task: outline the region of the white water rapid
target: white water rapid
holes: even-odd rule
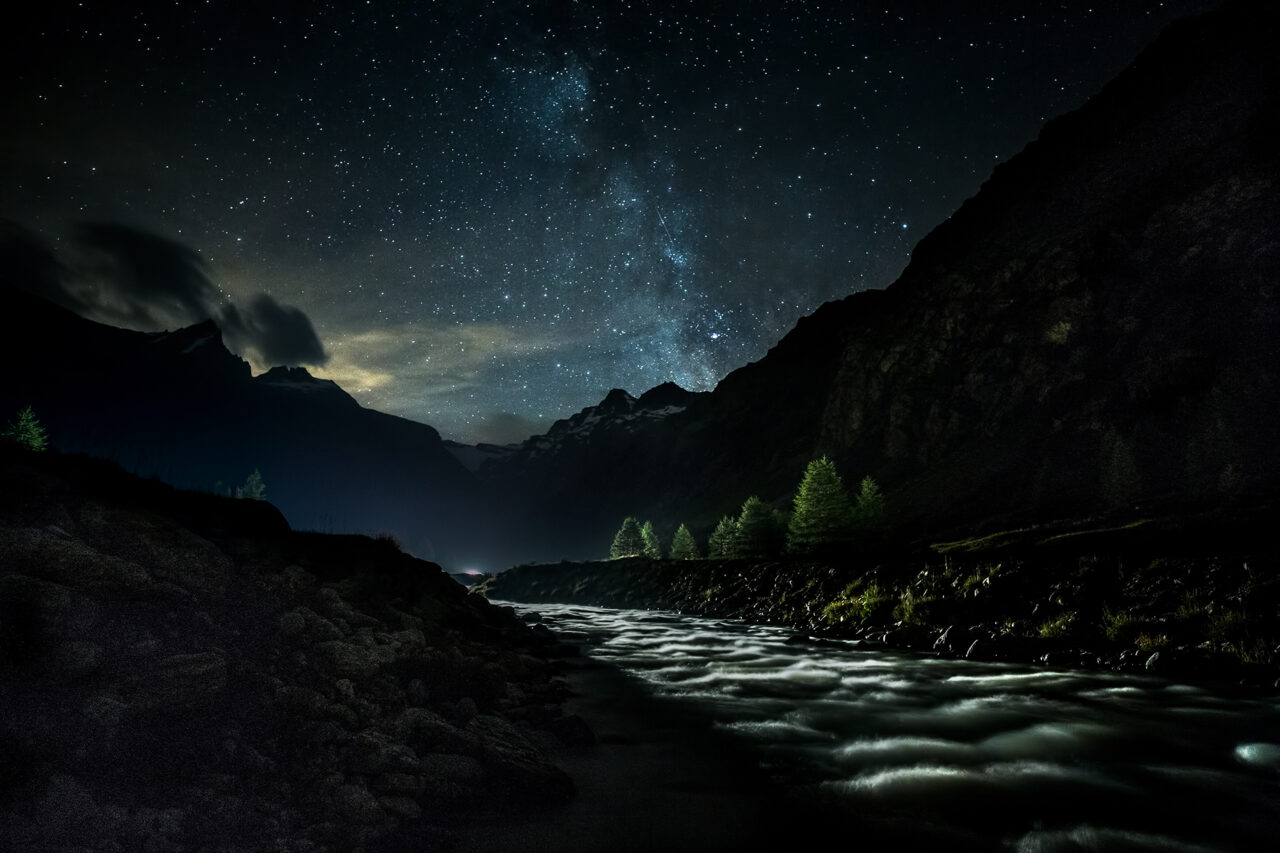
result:
[[[517,606],[582,644],[583,653],[639,677],[653,694],[690,708],[736,739],[786,792],[824,802],[887,835],[886,827],[901,827],[905,842],[916,832],[955,849],[1034,851],[1244,851],[1280,849],[1280,697],[1201,687],[1138,676],[933,658],[836,642],[796,643],[781,629],[646,611],[624,611],[565,605]],[[851,822],[848,848],[859,849],[857,832]]]

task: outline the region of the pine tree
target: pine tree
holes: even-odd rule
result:
[[[874,535],[883,532],[886,512],[885,499],[877,483],[869,476],[865,476],[860,483],[860,490],[854,504],[853,515],[854,529],[863,535]]]
[[[628,516],[623,522],[613,541],[610,551],[610,556],[614,558],[639,555],[643,553],[644,547],[640,524],[634,517]]]
[[[853,510],[840,476],[835,466],[828,457],[824,456],[809,463],[794,500],[794,509],[788,529],[787,546],[792,553],[809,553],[836,546],[848,540]]]
[[[643,545],[642,550],[643,556],[652,559],[661,559],[662,555],[661,548],[658,538],[651,521],[646,520],[642,526],[640,532]]]
[[[31,406],[28,406],[19,412],[15,420],[10,423],[3,433],[3,437],[12,441],[29,450],[38,452],[47,449],[47,439],[44,429],[37,419]]]
[[[737,523],[735,519],[727,515],[720,520],[710,536],[708,542],[708,552],[710,557],[728,557],[733,555],[734,545],[737,535]]]
[[[236,488],[235,493],[235,497],[243,499],[262,500],[266,499],[265,483],[259,471],[255,468],[253,472],[247,477],[245,483],[241,486]]]
[[[757,496],[751,496],[743,505],[741,513],[737,521],[737,534],[733,541],[731,555],[736,557],[755,558],[774,556],[781,550],[785,527],[781,524],[777,512]]]
[[[678,560],[685,560],[696,559],[700,556],[696,540],[683,522],[677,529],[673,537],[670,555],[671,559]]]

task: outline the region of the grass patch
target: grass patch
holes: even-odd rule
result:
[[[924,595],[916,595],[911,589],[907,589],[902,595],[893,611],[893,617],[904,624],[915,625],[929,624],[932,605],[935,600],[932,596]]]
[[[1060,639],[1070,636],[1074,629],[1077,618],[1075,612],[1067,612],[1053,619],[1042,622],[1036,629],[1036,634],[1042,639]]]
[[[860,578],[848,584],[838,597],[824,607],[823,618],[829,624],[839,624],[850,620],[863,622],[891,598],[877,583],[864,584],[864,580]]]

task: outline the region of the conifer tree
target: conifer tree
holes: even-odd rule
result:
[[[757,496],[751,496],[744,502],[741,513],[737,521],[737,534],[733,541],[731,555],[737,557],[756,558],[774,556],[781,551],[785,528],[774,509]]]
[[[846,493],[842,480],[835,466],[828,457],[824,456],[809,463],[794,499],[794,510],[789,524],[787,541],[788,549],[794,553],[809,553],[833,547],[848,540],[853,508]]]
[[[720,520],[710,536],[708,542],[708,553],[710,557],[727,557],[732,556],[737,536],[737,523],[735,519],[727,515]]]
[[[47,440],[44,428],[39,422],[31,406],[27,406],[19,412],[15,420],[8,425],[3,433],[3,437],[13,441],[26,449],[38,452],[47,449]]]
[[[243,499],[262,500],[266,500],[266,493],[264,480],[256,467],[253,472],[247,477],[245,483],[241,486],[236,488],[235,493],[235,497]]]
[[[623,522],[613,541],[610,551],[610,556],[614,558],[640,555],[644,549],[644,544],[641,534],[641,527],[636,518],[628,516]]]
[[[885,499],[877,483],[869,476],[865,476],[860,483],[860,490],[853,507],[853,522],[855,531],[865,535],[880,534],[883,530],[886,512]]]
[[[677,529],[673,537],[670,555],[671,559],[678,560],[685,560],[696,559],[700,556],[696,540],[683,522]]]
[[[661,559],[662,555],[661,548],[658,538],[651,521],[646,520],[642,526],[640,531],[642,542],[642,554],[651,559]]]

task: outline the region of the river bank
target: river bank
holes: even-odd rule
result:
[[[785,626],[798,632],[797,642],[833,637],[948,656],[1146,672],[1200,679],[1272,685],[1280,678],[1280,558],[1254,537],[1217,540],[1212,551],[1188,536],[1155,548],[1151,530],[1077,538],[990,537],[897,554],[887,549],[824,560],[652,560],[641,558],[519,566],[487,579],[472,589],[491,598],[530,603],[573,603],[606,607],[657,609]]]
[[[574,780],[576,795],[567,802],[540,809],[511,809],[509,803],[479,817],[458,833],[458,853],[505,853],[512,850],[541,853],[571,850],[580,853],[695,849],[706,851],[781,849],[784,842],[797,840],[796,828],[783,796],[738,746],[728,744],[723,734],[710,731],[709,720],[678,704],[657,700],[632,678],[614,667],[581,656],[566,662],[566,711],[585,720],[594,736],[572,745],[553,745],[550,758]]]

